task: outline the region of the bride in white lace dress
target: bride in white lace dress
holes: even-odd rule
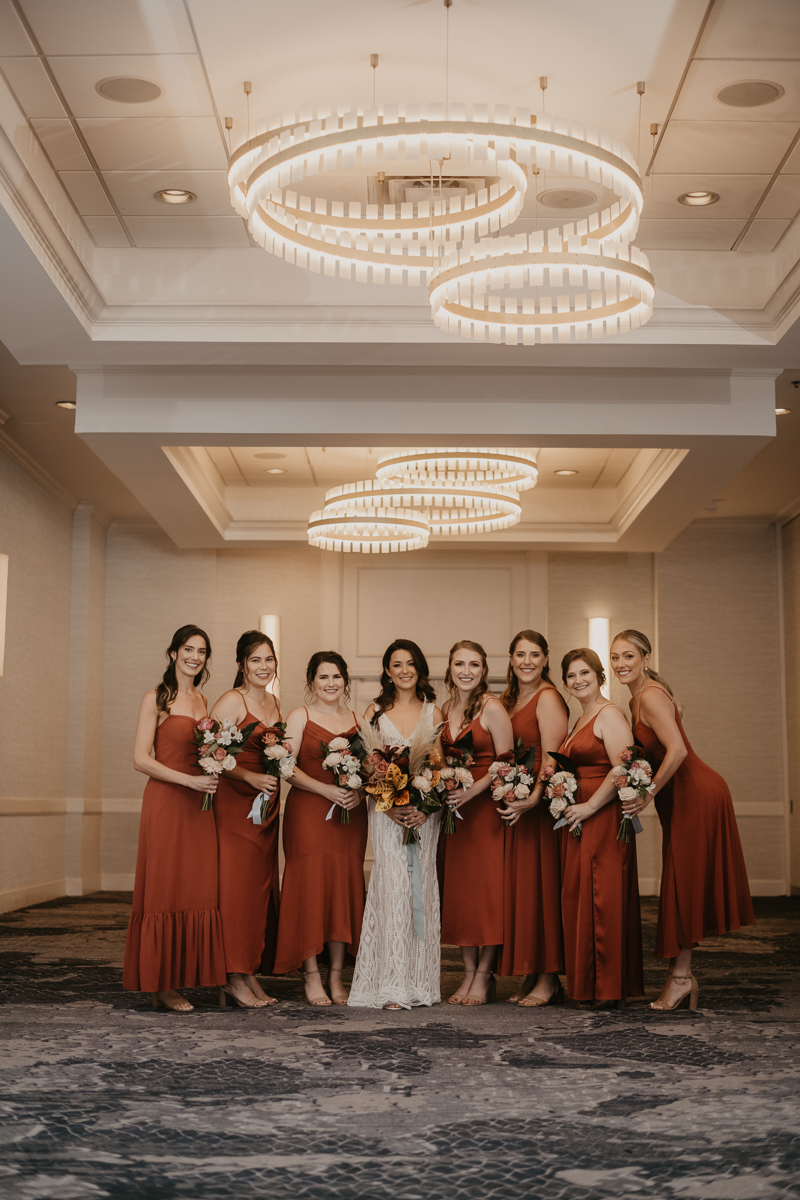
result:
[[[436,858],[441,815],[438,811],[428,816],[413,808],[376,813],[374,799],[369,797],[369,826],[374,856],[356,963],[348,1005],[399,1009],[440,1003],[440,913]],[[439,726],[443,719],[428,680],[428,664],[416,643],[401,639],[392,643],[383,656],[382,693],[364,716],[368,723],[376,717],[384,745],[409,745],[419,724]],[[424,940],[415,931],[412,889],[411,857],[403,843],[404,828],[416,828],[420,839],[419,852]]]

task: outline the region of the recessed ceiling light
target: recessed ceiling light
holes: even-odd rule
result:
[[[286,469],[280,468],[269,468],[266,473],[272,474],[274,475],[287,473]]]
[[[558,476],[570,476],[575,475],[579,472],[577,470],[567,469],[562,469],[560,470],[556,470],[555,473]]]
[[[775,407],[775,415],[787,415],[791,413],[792,409],[784,407]]]
[[[586,190],[561,188],[547,190],[538,194],[537,198],[544,206],[556,209],[570,209],[586,207],[596,202],[596,195]]]
[[[77,405],[75,401],[59,401],[55,403],[57,407],[71,411],[76,409]]]
[[[684,194],[678,197],[678,202],[684,205],[691,206],[707,206],[716,203],[720,198],[719,194],[708,191],[692,191]]]
[[[278,460],[287,458],[286,454],[274,452],[258,452],[254,454],[254,458],[264,460]]]
[[[777,84],[768,81],[748,80],[727,85],[716,92],[715,97],[722,104],[734,107],[756,107],[772,103],[781,97],[784,93],[784,88]]]
[[[155,198],[164,203],[177,205],[189,203],[196,199],[196,195],[188,190],[173,188],[169,189],[164,189],[154,194]]]
[[[158,99],[163,93],[163,89],[158,85],[150,81],[134,77],[114,77],[103,80],[96,84],[96,91],[105,98],[120,103],[146,103]]]

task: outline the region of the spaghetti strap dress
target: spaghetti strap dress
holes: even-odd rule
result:
[[[224,936],[226,969],[227,973],[271,974],[274,968],[279,902],[278,841],[280,809],[280,782],[277,792],[272,795],[266,820],[263,824],[255,824],[247,818],[258,790],[241,780],[222,775],[220,779],[213,807],[217,829],[219,853],[219,909]],[[237,756],[237,766],[256,773],[263,773],[262,740],[266,725],[247,711],[239,727],[256,722],[256,727]]]
[[[662,828],[662,876],[655,950],[656,956],[667,959],[676,956],[682,948],[695,948],[705,937],[723,934],[754,923],[750,889],[730,791],[724,779],[700,759],[690,745],[673,698],[669,697],[688,756],[654,800]],[[652,728],[639,720],[634,725],[634,738],[647,752],[655,771],[660,766],[666,751]]]
[[[543,798],[536,808],[522,814],[518,822],[505,830],[503,920],[504,939],[497,972],[502,975],[527,975],[537,973],[563,973],[565,969],[561,905],[561,842]],[[557,689],[547,686],[539,690],[511,719],[515,745],[520,738],[525,752],[535,745],[535,772],[538,777],[542,761],[542,747],[537,717],[538,703],[545,691]]]
[[[220,985],[226,981],[222,925],[218,908],[218,850],[216,824],[212,812],[201,812],[202,794],[183,786],[150,778],[145,786],[141,816],[132,912],[128,927],[123,972],[123,989],[154,992],[186,987]],[[196,724],[194,717],[171,713],[156,729],[154,745],[156,759],[165,766],[189,775],[200,775],[194,732]]]
[[[325,820],[332,803],[320,795],[293,785],[286,800],[283,830],[285,863],[274,974],[284,974],[298,969],[307,958],[321,955],[327,941],[345,942],[347,952],[354,958],[358,949],[365,902],[364,862],[367,842],[367,812],[363,802],[350,811],[350,822],[342,825],[338,805],[330,820]],[[360,731],[354,714],[354,726],[342,734],[332,733],[309,718],[306,723],[297,760],[298,768],[319,782],[336,783],[333,773],[321,765],[326,752],[321,748],[335,737],[354,738]]]
[[[643,995],[643,964],[635,837],[628,843],[616,840],[622,814],[620,800],[614,799],[582,823],[581,836],[575,838],[567,828],[562,829],[562,905],[568,996],[577,1001],[614,1000]],[[586,803],[612,769],[602,740],[593,733],[596,717],[571,738],[566,739],[560,751],[575,762],[579,784],[576,803]]]
[[[455,818],[455,834],[442,834],[443,849],[443,882],[441,936],[444,945],[471,946],[497,945],[503,943],[503,885],[504,827],[491,793],[488,789],[458,810],[463,819]],[[476,783],[484,777],[496,756],[491,734],[482,728],[479,713],[454,741],[451,735],[449,722],[445,722],[442,734],[442,745],[446,757],[458,746],[469,730],[472,734],[474,764],[469,768]]]

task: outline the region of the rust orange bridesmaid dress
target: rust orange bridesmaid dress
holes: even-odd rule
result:
[[[562,909],[568,994],[573,1001],[616,1000],[643,995],[643,964],[635,837],[628,843],[616,840],[622,814],[621,804],[616,797],[582,824],[581,837],[574,837],[568,829],[562,828]],[[594,734],[594,719],[563,744],[560,750],[576,764],[579,786],[575,802],[584,803],[589,800],[612,768],[603,741]]]
[[[504,827],[489,789],[458,810],[464,819],[455,818],[456,834],[441,834],[440,845],[444,842],[441,938],[443,944],[462,946],[500,945],[503,941],[503,885]],[[445,723],[442,733],[442,745],[446,757],[461,743],[468,732],[472,732],[474,762],[470,769],[475,783],[484,777],[496,756],[491,735],[481,727],[479,713],[454,741],[451,736],[449,722]]]
[[[214,802],[219,851],[219,908],[224,938],[226,972],[247,974],[271,974],[274,968],[279,902],[278,839],[280,807],[280,786],[271,798],[267,818],[264,824],[255,824],[247,818],[258,791],[242,780],[221,776]],[[263,773],[262,740],[266,725],[247,711],[239,727],[256,722],[256,727],[237,756],[237,766],[256,773]]]
[[[565,969],[561,908],[561,847],[559,833],[553,829],[554,822],[544,798],[536,808],[522,814],[517,824],[505,829],[503,921],[504,939],[497,970],[500,975],[528,975],[538,973],[563,973]],[[535,745],[535,771],[538,776],[542,761],[542,750],[537,714],[539,700],[545,691],[557,689],[547,686],[540,689],[523,708],[511,717],[515,746],[520,738],[525,752]]]
[[[367,811],[364,802],[350,812],[350,824],[341,824],[338,805],[330,820],[325,820],[332,803],[320,795],[292,787],[286,801],[283,831],[285,862],[274,973],[283,974],[298,969],[306,959],[322,954],[326,941],[344,942],[349,955],[355,956],[359,942],[365,902],[364,862],[367,840]],[[324,755],[321,745],[338,736],[352,738],[360,731],[354,714],[354,726],[345,733],[335,734],[317,724],[309,716],[304,729],[297,765],[306,774],[320,782],[335,783],[335,775],[321,765]]]
[[[132,911],[128,928],[123,973],[123,986],[126,990],[159,992],[185,987],[220,985],[226,982],[222,926],[218,906],[217,827],[212,812],[201,812],[202,793],[151,778],[144,787]],[[154,740],[155,756],[165,766],[189,775],[203,774],[197,764],[197,749],[194,738],[195,718],[171,714],[157,727]]]
[[[660,958],[674,958],[682,948],[691,949],[706,937],[723,934],[754,922],[749,884],[729,787],[723,778],[699,758],[690,745],[673,698],[669,698],[675,709],[675,718],[688,754],[673,776],[654,799],[662,828],[662,876],[655,953]],[[634,738],[645,749],[656,771],[666,752],[652,728],[639,720],[634,725]]]

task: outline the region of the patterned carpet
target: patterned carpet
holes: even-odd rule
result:
[[[0,917],[3,970],[0,1196],[16,1200],[86,1200],[104,1197],[167,1200],[358,1198],[362,1200],[483,1200],[488,1197],[570,1200],[627,1197],[763,1200],[800,1195],[800,1144],[797,1095],[800,998],[800,900],[759,899],[755,928],[707,943],[695,956],[701,1012],[659,1016],[637,1003],[621,1011],[592,1013],[570,1007],[525,1011],[503,1003],[468,1010],[444,1006],[407,1012],[311,1008],[303,1002],[299,979],[272,980],[266,986],[282,1003],[257,1013],[217,1008],[210,990],[188,993],[201,1008],[187,1018],[153,1010],[120,988],[120,972],[129,896],[105,893],[40,905]],[[457,987],[457,951],[445,952],[444,994]],[[644,901],[646,947],[653,944],[654,904]],[[651,996],[661,976],[660,966],[646,957]],[[498,999],[511,993],[514,981],[502,980]]]

